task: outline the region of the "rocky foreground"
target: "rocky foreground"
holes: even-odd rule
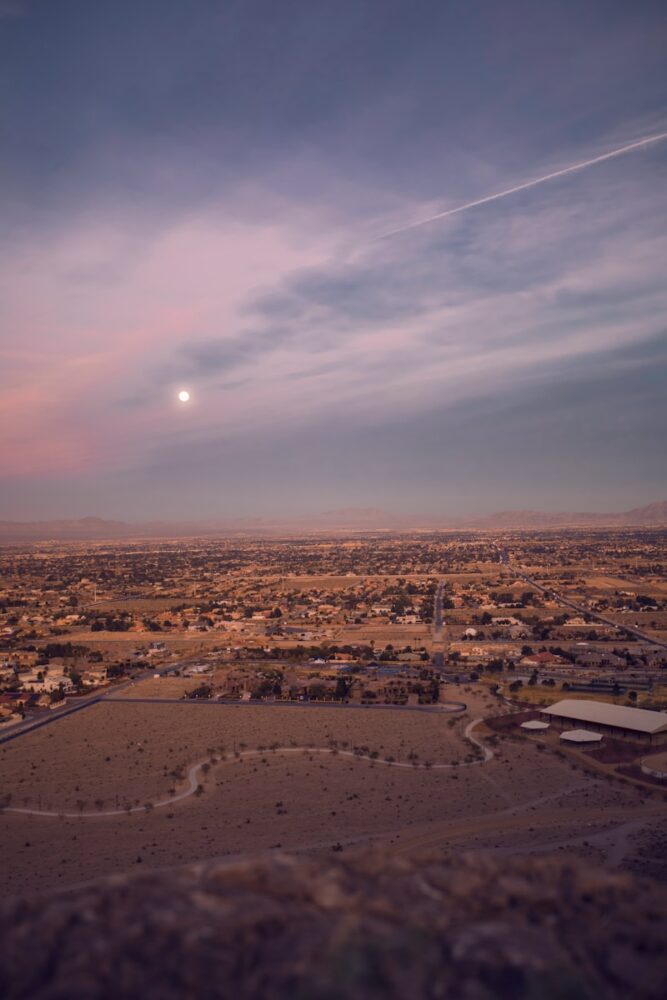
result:
[[[497,860],[473,858],[397,858],[376,852],[341,860],[275,855],[224,865],[199,865],[173,872],[116,877],[72,891],[6,902],[0,910],[0,994],[5,998],[207,998],[316,1000],[389,998],[479,1000],[503,997],[557,1000],[664,998],[667,981],[667,889],[656,884],[558,859]]]

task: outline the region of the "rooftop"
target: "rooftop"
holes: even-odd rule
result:
[[[667,732],[667,713],[616,705],[592,700],[564,699],[542,710],[543,714],[568,718],[584,722],[595,723],[650,734]]]
[[[561,732],[560,739],[568,742],[579,743],[598,743],[603,739],[602,735],[588,730],[577,729]]]

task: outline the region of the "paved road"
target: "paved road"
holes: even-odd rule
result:
[[[27,718],[6,728],[0,736],[0,744],[7,743],[37,729],[56,722],[65,717],[85,709],[101,701],[104,697],[98,693],[79,699],[74,703],[69,703],[61,708],[49,710],[47,714]]]
[[[131,703],[194,705],[236,707],[242,709],[248,707],[259,708],[328,709],[345,710],[421,712],[419,713],[451,714],[466,711],[467,703],[447,700],[439,702],[435,705],[421,705],[361,704],[357,703],[308,701],[241,701],[237,699],[191,699],[141,696],[137,697],[117,697],[109,695],[99,699],[114,702]]]
[[[50,710],[46,713],[27,718],[8,727],[0,735],[0,744],[7,743],[40,728],[54,723],[68,716],[106,700],[110,701],[160,704],[201,705],[221,705],[242,707],[247,704],[262,708],[282,707],[318,709],[324,707],[338,709],[356,709],[369,710],[430,712],[446,714],[464,711],[467,707],[466,703],[455,701],[443,701],[434,706],[382,705],[364,705],[330,702],[287,702],[283,701],[242,703],[238,700],[184,699],[153,697],[118,697],[119,693],[129,690],[134,683],[151,677],[155,674],[167,674],[197,661],[185,661],[144,672],[102,692],[97,692],[67,703],[63,708]]]
[[[122,682],[103,692],[95,692],[87,696],[78,697],[75,701],[69,701],[61,708],[50,709],[44,714],[29,717],[6,728],[0,733],[0,744],[7,743],[37,729],[54,723],[70,715],[90,707],[105,699],[110,695],[127,689],[136,681],[143,680],[151,677],[155,674],[167,674],[195,662],[200,662],[198,658],[153,668]]]
[[[445,581],[440,581],[436,590],[434,600],[433,639],[433,662],[436,670],[440,670],[444,668],[445,663],[443,637],[443,597],[445,586]]]
[[[501,563],[506,566],[513,575],[534,587],[546,596],[553,598],[560,604],[595,621],[612,626],[616,629],[632,634],[643,641],[667,651],[667,643],[659,640],[632,626],[620,623],[595,612],[569,599],[551,588],[545,586],[527,575],[522,569],[511,564],[508,549],[498,546]]]

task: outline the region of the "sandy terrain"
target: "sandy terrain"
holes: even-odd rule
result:
[[[112,598],[103,598],[88,606],[101,612],[121,612],[126,611],[132,614],[139,613],[157,612],[169,610],[179,607],[187,603],[189,599],[185,596],[179,597],[146,597],[126,599]]]
[[[69,633],[73,638],[77,642],[96,647],[102,644],[112,647],[117,647],[146,645],[151,642],[158,641],[162,642],[171,649],[182,649],[191,652],[193,645],[204,648],[221,642],[224,634],[221,629],[215,632],[163,632],[157,633],[146,630],[131,630],[124,632],[81,630]]]
[[[590,576],[583,570],[584,577],[587,589],[608,595],[617,591],[623,591],[633,594],[639,591],[643,593],[649,593],[658,597],[664,597],[667,593],[667,582],[656,578],[649,581],[611,576]]]
[[[0,747],[0,778],[3,795],[12,795],[12,805],[70,809],[82,801],[89,807],[100,800],[107,806],[114,802],[137,804],[165,795],[177,782],[172,775],[204,757],[222,752],[231,755],[238,750],[276,746],[328,747],[337,744],[342,750],[357,747],[405,761],[412,752],[420,762],[453,763],[471,756],[471,749],[461,738],[464,727],[471,719],[469,712],[453,715],[430,712],[300,706],[232,705],[204,702],[151,703],[122,701],[120,695]],[[191,687],[200,680],[186,681]],[[166,682],[155,681],[159,689]]]
[[[268,582],[279,582],[284,589],[308,590],[317,588],[334,590],[343,589],[352,589],[369,582],[373,584],[385,582],[391,583],[399,579],[418,581],[431,579],[433,574],[424,573],[386,574],[331,575],[293,576],[288,575],[268,578]],[[256,577],[263,582],[267,581],[265,575]]]
[[[5,891],[18,892],[68,884],[141,864],[154,867],[266,848],[329,850],[334,844],[355,845],[379,838],[399,850],[422,846],[518,850],[572,842],[574,851],[608,850],[602,842],[596,848],[582,842],[582,836],[609,832],[632,821],[642,821],[633,834],[650,832],[652,822],[663,822],[667,809],[662,799],[594,777],[531,745],[501,741],[491,762],[447,771],[418,767],[403,770],[349,757],[300,752],[287,756],[267,749],[273,744],[362,747],[405,760],[409,752],[419,753],[419,761],[448,762],[474,756],[461,736],[470,719],[485,713],[487,700],[475,692],[453,691],[470,702],[465,715],[380,710],[139,703],[108,701],[5,745],[0,753],[0,780],[14,807],[26,803],[85,810],[142,804],[182,786],[188,766],[223,747],[227,759],[209,769],[201,795],[194,795],[171,807],[112,817],[50,818],[6,813],[0,817],[5,862],[0,883]],[[264,754],[239,761],[233,751],[266,746]]]
[[[432,641],[432,626],[423,624],[398,624],[371,620],[359,625],[351,625],[335,626],[335,641],[339,644],[369,644],[373,642],[377,650],[381,651],[386,645],[390,643],[399,649],[405,645],[410,645],[414,648],[425,647],[430,650]]]
[[[215,675],[211,674],[204,674],[191,677],[175,676],[171,674],[167,674],[157,677],[152,677],[137,681],[133,681],[129,686],[117,691],[112,687],[108,695],[108,699],[133,697],[149,697],[173,699],[180,699],[188,692],[203,684],[209,684]]]

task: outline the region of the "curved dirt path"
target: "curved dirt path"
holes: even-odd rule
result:
[[[216,766],[267,754],[324,754],[368,761],[373,764],[411,770],[442,770],[459,769],[489,762],[495,756],[492,750],[471,734],[473,730],[483,719],[475,719],[468,724],[464,731],[464,738],[481,750],[483,756],[473,761],[454,764],[430,764],[427,768],[424,764],[393,761],[329,747],[279,747],[274,750],[247,750],[230,757],[222,758],[211,764],[210,758],[195,763],[188,769],[185,789],[165,799],[131,807],[108,810],[83,811],[43,810],[24,807],[5,806],[2,812],[56,818],[102,818],[146,812],[146,804],[151,809],[163,808],[184,800],[196,793],[199,783],[200,772],[205,765]]]

